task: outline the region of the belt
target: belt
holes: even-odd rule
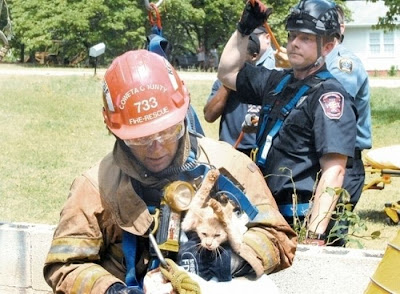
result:
[[[353,166],[353,164],[354,160],[358,160],[362,159],[362,153],[360,149],[356,149],[354,153],[353,157],[348,157],[347,159],[346,168],[352,168]]]
[[[360,149],[356,149],[354,154],[353,159],[362,159],[362,153]]]

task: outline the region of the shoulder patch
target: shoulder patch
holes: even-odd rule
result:
[[[343,113],[344,99],[344,98],[340,93],[336,92],[330,92],[322,95],[319,99],[319,101],[323,109],[324,113],[328,118],[333,119],[340,119]]]
[[[341,58],[339,61],[339,69],[344,72],[349,73],[351,73],[353,70],[353,63],[351,59],[345,58]]]

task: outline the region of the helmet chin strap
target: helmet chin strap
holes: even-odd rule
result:
[[[314,67],[316,68],[320,66],[324,61],[324,58],[321,53],[322,51],[322,42],[321,44],[322,39],[320,35],[318,35],[316,36],[317,48],[317,55],[318,57],[315,62],[305,67],[296,70],[299,71],[303,71],[301,72],[308,71]]]

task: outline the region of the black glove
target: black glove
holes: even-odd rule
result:
[[[105,294],[144,294],[144,292],[138,288],[125,286],[124,284],[120,283],[114,283],[108,288]]]
[[[267,8],[260,0],[256,0],[252,1],[248,0],[243,11],[241,18],[237,25],[237,30],[243,35],[250,35],[254,30],[256,28],[262,25],[267,20],[269,16],[272,12],[272,8]],[[250,3],[253,2],[253,6],[252,3]]]

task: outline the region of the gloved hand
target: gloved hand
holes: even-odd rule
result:
[[[124,284],[120,283],[114,283],[108,288],[105,294],[144,294],[144,292],[138,288],[125,286]]]
[[[258,121],[258,116],[253,114],[248,114],[250,113],[246,114],[245,118],[242,124],[242,131],[245,133],[254,133],[257,131]]]
[[[168,269],[160,267],[160,271],[161,271],[165,279],[169,280],[173,286],[177,293],[184,294],[201,294],[201,290],[199,284],[194,280],[190,276],[188,272],[178,267],[175,262],[167,258],[166,261],[169,267]]]
[[[256,28],[264,23],[272,12],[272,8],[268,8],[259,0],[248,0],[243,11],[241,18],[237,25],[237,30],[243,35],[250,35],[254,30]]]

